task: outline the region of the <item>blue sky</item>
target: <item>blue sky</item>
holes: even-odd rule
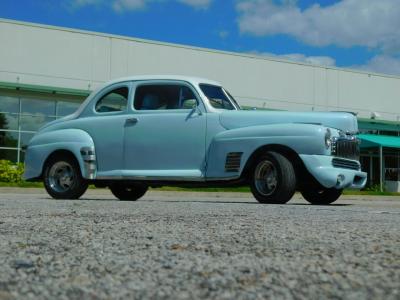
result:
[[[355,68],[390,74],[400,75],[400,0],[296,0],[68,0],[2,0],[0,13],[0,17],[19,20],[109,33],[223,50],[275,56],[286,59],[324,65]]]

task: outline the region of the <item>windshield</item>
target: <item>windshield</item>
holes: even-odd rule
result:
[[[213,107],[219,109],[233,110],[237,110],[241,108],[240,107],[233,98],[233,97],[228,94],[222,87],[206,84],[200,84],[200,87],[202,91],[206,96]]]

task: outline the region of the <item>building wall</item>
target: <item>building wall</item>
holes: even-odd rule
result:
[[[0,38],[3,42],[0,48],[0,81],[34,84],[87,90],[91,90],[104,81],[128,75],[151,74],[178,74],[204,77],[220,81],[238,100],[242,105],[289,110],[340,110],[357,112],[359,116],[369,118],[372,112],[380,113],[382,119],[396,121],[400,115],[400,105],[395,105],[400,99],[400,78],[348,70],[307,65],[236,53],[230,53],[184,46],[167,44],[89,32],[24,23],[0,19]]]

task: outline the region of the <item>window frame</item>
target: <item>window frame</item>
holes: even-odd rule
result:
[[[126,114],[128,111],[130,100],[132,93],[131,83],[129,82],[122,82],[120,83],[114,84],[110,86],[108,86],[104,89],[99,92],[92,101],[91,104],[91,112],[96,116],[117,115]],[[127,102],[125,110],[118,111],[104,112],[99,112],[95,109],[99,101],[105,96],[110,93],[114,90],[122,88],[125,87],[128,89]]]
[[[234,100],[233,96],[230,95],[222,86],[208,83],[199,83],[199,88],[205,97],[208,103],[214,110],[219,111],[224,111],[241,110],[240,106],[236,102],[236,100]],[[213,106],[210,100],[210,99],[203,90],[202,87],[202,86],[206,86],[220,88],[230,104],[231,106],[232,104],[233,109],[219,108]]]

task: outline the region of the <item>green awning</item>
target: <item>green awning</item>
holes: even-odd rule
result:
[[[45,93],[53,94],[66,95],[81,97],[86,97],[92,92],[89,90],[85,90],[68,88],[64,88],[48,86],[44,86],[28,84],[15,83],[5,82],[1,82],[0,80],[0,89],[6,89],[26,91],[32,92]]]
[[[361,141],[361,143],[360,147],[363,148],[381,147],[400,148],[400,137],[383,135],[361,134],[359,134],[358,137]]]

